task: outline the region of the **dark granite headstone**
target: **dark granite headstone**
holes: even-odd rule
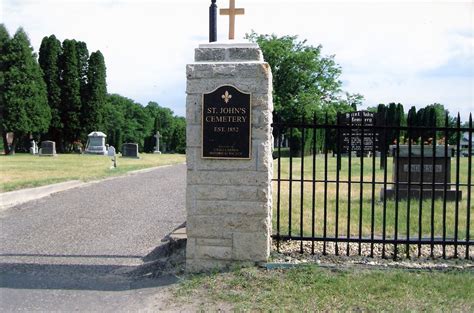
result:
[[[138,144],[134,143],[124,143],[122,146],[122,157],[139,158],[138,151]]]
[[[42,156],[55,156],[56,154],[55,142],[53,141],[43,141],[41,144],[41,148],[39,151],[39,155]]]
[[[456,190],[451,190],[451,157],[453,154],[453,148],[448,146],[448,153],[446,155],[445,146],[437,146],[433,156],[433,146],[423,146],[423,152],[420,145],[413,145],[410,150],[409,145],[399,145],[400,151],[397,151],[397,147],[394,144],[391,148],[391,153],[393,157],[393,188],[385,190],[387,198],[396,198],[396,187],[398,184],[398,199],[407,199],[409,192],[411,198],[419,198],[421,194],[424,199],[428,199],[432,197],[439,198],[444,198],[444,191],[446,187],[446,200],[451,201],[456,201]],[[458,201],[462,199],[462,192],[459,190]],[[382,200],[384,196],[384,189],[380,192]],[[408,157],[411,151],[411,158]],[[433,174],[434,176],[434,186],[433,183]],[[422,187],[421,181],[424,183]]]

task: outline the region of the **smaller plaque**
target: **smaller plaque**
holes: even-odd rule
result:
[[[225,159],[251,159],[251,114],[250,93],[243,93],[233,86],[225,85],[218,88],[213,92],[203,95],[202,120],[202,158]]]

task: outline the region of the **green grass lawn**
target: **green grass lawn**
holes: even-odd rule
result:
[[[323,311],[389,311],[394,312],[415,311],[442,312],[447,311],[474,312],[474,273],[468,270],[430,271],[360,269],[329,269],[311,265],[287,270],[274,270],[270,271],[254,268],[239,269],[231,272],[208,275],[196,275],[184,280],[175,290],[175,295],[179,301],[197,302],[201,307],[195,309],[212,310],[230,306],[237,311],[281,311],[300,312]]]
[[[327,183],[319,182],[315,184],[315,212],[314,216],[315,236],[321,236],[324,231],[324,210],[325,204],[327,217],[326,230],[328,236],[335,236],[337,223],[338,227],[338,235],[345,237],[348,233],[348,216],[350,212],[350,236],[358,236],[360,230],[362,237],[370,237],[372,228],[372,217],[373,221],[374,236],[381,236],[383,232],[383,219],[385,210],[386,230],[386,238],[393,238],[395,233],[395,225],[398,225],[398,236],[414,238],[431,236],[431,217],[434,216],[434,237],[442,237],[444,224],[446,227],[446,237],[454,237],[456,220],[456,207],[458,211],[458,238],[462,240],[466,237],[467,225],[467,210],[470,209],[470,235],[474,234],[474,188],[471,188],[471,207],[468,209],[467,196],[468,191],[467,187],[460,187],[462,194],[462,200],[457,203],[447,201],[446,210],[446,221],[443,220],[443,200],[425,200],[411,199],[409,203],[405,200],[397,202],[393,200],[387,200],[384,209],[384,202],[380,200],[380,195],[383,185],[372,185],[373,173],[372,158],[364,158],[363,181],[368,183],[362,185],[362,202],[360,201],[361,183],[352,183],[350,194],[348,190],[349,183],[340,183],[338,192],[336,183]],[[280,234],[288,234],[291,227],[292,235],[298,235],[302,232],[304,236],[312,235],[313,201],[313,182],[307,182],[301,183],[301,158],[293,158],[291,197],[290,196],[290,182],[280,182]],[[328,156],[327,165],[329,171],[325,172],[325,158],[319,155],[316,159],[315,179],[320,180],[336,180],[337,176],[336,165],[336,158]],[[348,159],[342,158],[342,168],[339,174],[339,180],[345,180],[360,181],[361,171],[361,159],[353,156],[351,174],[349,176]],[[277,232],[277,206],[278,184],[273,182],[273,234]],[[304,157],[304,179],[312,180],[313,176],[312,156]],[[468,158],[461,158],[459,169],[461,183],[467,184]],[[281,179],[289,179],[290,167],[289,158],[281,158]],[[375,166],[375,182],[384,182],[384,171],[380,169],[378,157]],[[392,159],[389,157],[387,169],[387,183],[392,182]],[[456,163],[453,157],[451,167],[451,183],[456,182]],[[277,178],[278,161],[274,160],[274,178]],[[303,215],[303,228],[300,227],[300,221],[301,211]],[[303,184],[303,201],[301,207],[301,188]],[[398,211],[398,224],[395,223],[397,209]],[[360,219],[362,219],[362,227],[358,228]],[[418,231],[421,216],[421,232]],[[326,186],[327,190],[326,201],[324,191]],[[290,206],[291,208],[291,224],[290,221]],[[336,208],[338,212],[336,223]],[[339,197],[338,208],[336,201]]]
[[[12,156],[0,155],[0,192],[5,192],[24,188],[41,186],[71,180],[77,180],[88,181],[113,176],[120,175],[130,171],[152,167],[181,163],[185,162],[185,155],[175,154],[140,154],[140,159],[122,158],[117,156],[117,168],[111,169],[112,163],[110,157],[104,156],[69,154],[60,154],[55,157],[41,157],[28,154],[16,154]]]

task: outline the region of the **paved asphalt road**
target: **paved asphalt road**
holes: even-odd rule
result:
[[[161,244],[161,239],[185,221],[185,164],[157,169],[149,172],[112,179],[65,191],[0,212],[0,311],[111,311],[138,311],[161,307],[157,304],[166,297],[164,287],[176,281],[171,276],[160,279],[135,279],[123,273],[143,263],[142,259]]]

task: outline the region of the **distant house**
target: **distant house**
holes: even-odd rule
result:
[[[461,148],[461,152],[463,156],[468,156],[469,154],[469,132],[464,132],[460,144]],[[474,155],[474,134],[472,135],[471,136],[471,149],[470,154],[473,155]]]

